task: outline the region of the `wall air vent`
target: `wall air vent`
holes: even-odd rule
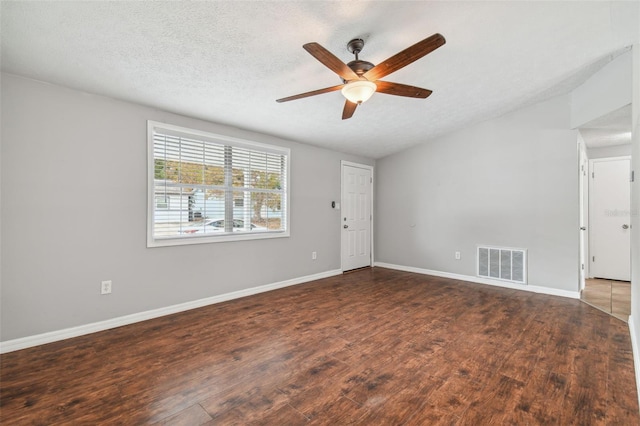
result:
[[[527,253],[525,249],[519,249],[483,246],[478,246],[477,253],[477,273],[479,277],[495,279],[524,284],[526,284]]]

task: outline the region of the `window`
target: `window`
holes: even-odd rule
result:
[[[150,121],[148,125],[148,247],[265,238],[288,237],[288,191],[289,149],[232,138]]]

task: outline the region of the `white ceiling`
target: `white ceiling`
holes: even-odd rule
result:
[[[595,119],[590,122],[585,124],[580,127],[580,132],[588,148],[597,148],[631,144],[632,120],[632,106],[630,104],[601,117]]]
[[[51,2],[1,1],[2,71],[147,105],[177,113],[376,159],[451,131],[572,89],[638,39],[638,2],[567,1],[433,2],[324,2]],[[365,38],[366,45],[359,57],[375,64],[438,31],[447,39],[446,45],[384,79],[431,89],[433,93],[428,99],[414,99],[378,94],[358,108],[352,119],[341,121],[343,101],[340,91],[280,104],[275,99],[342,83],[337,76],[302,49],[304,43],[316,41],[347,63],[354,57],[345,48],[351,38]]]

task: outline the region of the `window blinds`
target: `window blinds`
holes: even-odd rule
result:
[[[152,224],[151,231],[154,241],[162,239],[192,239],[225,237],[232,240],[233,236],[282,233],[287,231],[287,219],[288,149],[198,132],[190,133],[185,129],[172,126],[150,124],[150,172],[154,177],[150,177]]]

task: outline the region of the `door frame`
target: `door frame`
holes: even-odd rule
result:
[[[584,290],[586,283],[586,279],[590,277],[590,268],[591,264],[590,260],[589,239],[589,187],[590,161],[588,157],[585,141],[580,140],[578,144],[578,151],[579,193],[580,212],[579,219],[579,242],[580,246],[579,263],[579,291]]]
[[[340,180],[341,184],[340,191],[341,210],[344,205],[343,192],[344,194],[344,182],[343,178],[344,174],[344,167],[346,166],[370,170],[371,175],[370,198],[370,206],[371,218],[369,242],[370,242],[370,267],[374,267],[374,226],[375,216],[373,206],[374,208],[374,185],[375,181],[374,170],[374,166],[370,165],[341,160],[340,173]],[[342,226],[342,212],[339,217],[339,221],[338,226],[340,230],[340,237],[339,241],[340,245],[340,267],[342,272],[344,273],[343,257],[343,244],[342,237],[343,239]]]
[[[593,271],[592,250],[593,239],[591,234],[592,232],[592,220],[593,202],[592,185],[588,183],[588,207],[589,211],[588,216],[589,221],[587,227],[589,245],[588,250],[588,276],[585,278],[594,278],[592,271]],[[594,170],[594,163],[612,161],[627,160],[631,161],[631,156],[620,156],[596,158],[588,160],[589,166],[589,172],[587,178],[591,177]],[[629,193],[629,198],[631,198],[631,193]],[[632,267],[630,263],[630,268]]]

